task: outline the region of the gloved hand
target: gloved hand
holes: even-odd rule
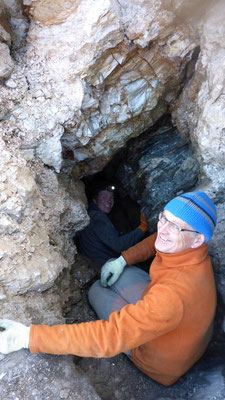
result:
[[[126,262],[122,256],[120,256],[120,257],[116,259],[111,261],[107,261],[103,266],[101,270],[101,285],[105,287],[110,286],[117,281],[117,280],[123,271],[124,267],[126,266]]]
[[[1,321],[0,319],[0,328],[4,328],[4,331],[0,331],[0,353],[6,354],[19,350],[23,348],[29,348],[29,339],[30,327],[27,327],[23,324],[6,319],[2,319]]]
[[[141,213],[140,218],[140,225],[137,227],[139,228],[145,233],[148,229],[148,225],[145,215],[145,213]]]

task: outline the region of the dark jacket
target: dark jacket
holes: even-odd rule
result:
[[[88,211],[90,218],[90,224],[79,234],[79,248],[80,252],[87,256],[95,263],[101,267],[107,260],[120,256],[121,252],[138,243],[144,236],[143,231],[139,228],[137,228],[128,233],[123,235],[119,235],[118,231],[117,231],[107,215],[99,209],[95,203],[91,203]]]

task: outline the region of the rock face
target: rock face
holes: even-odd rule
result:
[[[51,286],[61,270],[67,266],[69,261],[72,265],[75,250],[71,237],[72,229],[81,228],[85,225],[86,213],[85,207],[80,198],[82,190],[79,184],[71,184],[67,192],[63,184],[53,171],[47,171],[41,166],[35,165],[35,173],[32,166],[21,156],[19,149],[14,156],[7,148],[3,140],[1,140],[1,161],[2,171],[0,179],[1,190],[0,221],[0,246],[1,268],[0,277],[1,287],[7,292],[11,294],[23,293],[29,290],[45,290]]]
[[[0,90],[1,118],[0,124],[2,156],[2,206],[2,267],[0,279],[4,296],[35,290],[47,290],[63,269],[71,264],[76,251],[71,239],[73,233],[88,223],[84,191],[80,184],[72,181],[86,173],[93,173],[103,168],[112,155],[132,137],[136,136],[154,123],[175,100],[180,90],[180,83],[185,78],[187,64],[191,61],[194,50],[199,44],[199,31],[195,29],[193,16],[185,22],[183,15],[187,12],[184,1],[164,2],[152,2],[150,9],[148,1],[119,2],[84,0],[77,2],[24,1],[24,6],[17,0],[1,2],[1,33],[0,38],[4,51],[11,47],[11,58],[6,64],[8,70],[3,72]],[[66,156],[62,164],[62,155]]]
[[[92,386],[84,376],[79,371],[75,369],[72,356],[64,356],[58,357],[46,355],[30,355],[23,349],[17,356],[13,355],[9,356],[0,363],[1,389],[1,397],[10,400],[22,400],[26,398],[34,400],[46,399],[53,400],[57,398],[60,399],[75,400],[73,399],[81,400],[85,399],[90,400],[100,400],[100,398]]]
[[[225,302],[224,226],[224,102],[224,1],[197,0],[193,3],[186,0],[80,0],[76,1],[68,0],[0,0],[0,152],[1,156],[0,193],[0,301],[1,315],[28,323],[46,322],[55,323],[64,321],[63,308],[65,300],[56,283],[73,264],[76,251],[72,238],[75,232],[83,228],[89,221],[86,210],[87,203],[81,177],[100,171],[122,147],[148,129],[167,112],[172,112],[173,121],[183,138],[173,131],[173,135],[162,129],[163,154],[151,153],[159,137],[151,132],[142,143],[137,139],[135,150],[131,147],[126,150],[129,159],[124,160],[117,175],[144,207],[150,198],[154,210],[159,210],[159,192],[155,188],[160,186],[165,200],[180,191],[193,187],[198,178],[198,189],[205,189],[218,206],[218,227],[210,247],[216,273],[216,278],[221,297]],[[30,389],[22,392],[23,378],[17,393],[13,388],[7,398],[40,398],[34,381],[33,358],[24,352],[20,358],[4,358],[6,368],[12,368],[12,375],[0,371],[1,390],[5,397],[8,382],[16,380],[15,362],[19,360],[29,372]],[[55,374],[60,398],[98,398],[94,390],[73,392],[69,383],[63,386],[58,364],[50,368],[48,359],[35,357],[35,363],[46,362],[50,380]],[[71,290],[79,302],[82,290],[77,279]],[[67,378],[74,373],[71,363],[66,357],[60,364],[63,369],[68,362]],[[77,257],[74,265],[82,275],[83,267]],[[129,180],[130,172],[137,174],[133,185]],[[48,393],[50,400],[57,396],[53,388]],[[224,389],[218,372],[221,396]],[[165,168],[165,174],[159,171],[160,162]],[[69,298],[69,283],[64,296]]]
[[[149,220],[149,229],[155,231],[155,223],[159,213],[167,202],[181,192],[186,192],[195,186],[199,175],[199,164],[188,142],[181,138],[178,131],[170,127],[166,127],[159,129],[155,132],[147,132],[136,139],[131,140],[128,145],[124,154],[125,160],[118,165],[115,175],[121,182],[125,192],[130,194],[131,198],[135,200],[140,204],[142,211],[144,211]]]
[[[216,199],[218,214],[218,222],[216,231],[211,244],[215,259],[216,276],[224,302],[225,300],[225,284],[224,280],[225,266],[224,260],[225,258],[223,242],[224,232],[224,151],[225,151],[223,138],[225,122],[224,115],[224,89],[225,85],[224,76],[224,25],[220,22],[224,11],[224,2],[218,1],[210,11],[203,26],[200,44],[201,50],[194,75],[184,88],[174,110],[173,116],[181,133],[186,137],[190,138],[197,152],[202,171],[202,182],[201,187],[207,190],[212,197]]]
[[[123,146],[130,136],[136,136],[159,118],[165,111],[167,106],[173,102],[178,90],[186,64],[191,58],[194,49],[199,43],[198,33],[189,25],[179,21],[179,13],[184,5],[179,0],[165,7],[164,1],[152,2],[152,8],[148,1],[133,2],[129,5],[124,2],[120,3],[102,0],[98,1],[83,0],[75,3],[71,1],[56,1],[53,6],[49,1],[30,1],[25,3],[30,23],[23,52],[15,53],[18,59],[10,79],[10,85],[17,87],[20,74],[27,78],[24,84],[26,90],[18,106],[10,110],[10,121],[16,125],[21,141],[21,147],[35,148],[35,154],[59,173],[62,164],[61,151],[63,145],[64,151],[72,150],[78,176],[99,170],[103,167],[115,151]],[[9,92],[4,95],[8,98],[16,95],[11,86]],[[24,23],[24,35],[26,30],[26,20]],[[77,161],[84,161],[77,165]]]

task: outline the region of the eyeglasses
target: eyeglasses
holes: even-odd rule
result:
[[[160,212],[158,217],[159,221],[162,225],[165,225],[168,221],[168,228],[172,233],[179,234],[179,233],[184,231],[196,233],[200,234],[199,233],[199,232],[194,230],[184,229],[180,227],[171,221],[169,221],[163,213],[164,212]]]

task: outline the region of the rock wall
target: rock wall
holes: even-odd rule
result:
[[[2,173],[1,209],[2,267],[0,277],[3,296],[22,293],[32,290],[42,291],[49,288],[62,270],[72,264],[76,250],[71,240],[72,234],[88,223],[84,191],[80,184],[72,179],[101,170],[112,156],[132,137],[136,136],[150,126],[175,102],[186,74],[187,64],[191,62],[194,50],[199,44],[199,27],[195,23],[192,12],[186,8],[186,1],[138,1],[122,2],[103,0],[97,2],[90,0],[50,2],[46,0],[34,1],[2,0],[0,4],[1,13],[0,56],[0,120]]]
[[[225,269],[223,244],[224,198],[224,81],[224,6],[222,1],[184,0],[55,0],[0,0],[0,155],[1,170],[0,179],[0,302],[1,316],[29,323],[49,322],[48,323],[64,322],[62,306],[69,297],[70,278],[66,273],[73,263],[76,249],[72,239],[73,234],[88,223],[84,188],[79,178],[102,170],[111,159],[130,139],[138,136],[157,121],[165,112],[172,112],[173,120],[186,143],[191,143],[196,152],[200,169],[195,171],[198,176],[198,188],[206,190],[216,203],[218,210],[218,226],[210,247],[215,269],[218,288],[225,302]],[[21,357],[7,359],[7,372],[13,367],[13,374],[5,374],[4,365],[1,374],[2,393],[7,393],[9,398],[23,399],[23,380],[18,393],[8,383],[17,378],[15,364],[18,360],[25,365],[30,386],[24,395],[39,399],[33,369],[29,372],[31,362],[23,352]],[[59,359],[50,369],[46,355],[47,374],[43,378],[51,379],[52,387],[59,387],[60,398],[86,398],[87,381],[82,393],[73,393],[73,387],[66,385],[57,377]],[[82,264],[76,257],[75,264],[77,271],[76,281],[71,290],[76,298],[80,299],[79,274],[83,274]],[[63,360],[61,366],[69,365],[68,376],[74,375],[71,360]],[[146,163],[135,155],[133,163],[139,163],[143,173]],[[93,389],[88,388],[91,398],[99,398]],[[172,398],[183,398],[182,394],[171,392]],[[53,399],[56,395],[53,389],[48,396]],[[60,289],[59,279],[66,285]],[[46,393],[43,385],[41,393]],[[182,188],[176,187],[175,192]]]
[[[25,160],[18,148],[13,155],[2,139],[0,143],[1,161],[1,171],[0,182],[1,192],[0,215],[0,249],[1,265],[0,280],[2,290],[14,294],[21,293],[31,290],[45,290],[51,286],[61,270],[67,267],[68,263],[73,264],[75,248],[72,242],[72,232],[85,226],[87,219],[85,205],[82,200],[83,186],[78,183],[62,181],[54,172],[43,167],[42,163],[33,164]]]
[[[1,161],[3,173],[1,177],[1,215],[2,267],[0,277],[3,296],[50,288],[62,269],[72,264],[76,250],[71,239],[73,233],[87,224],[86,201],[83,188],[76,180],[82,176],[101,170],[111,158],[129,139],[138,135],[151,126],[168,110],[173,110],[173,119],[186,140],[191,140],[201,166],[201,184],[218,203],[222,202],[224,181],[223,162],[223,67],[223,25],[220,20],[222,14],[220,2],[202,18],[210,2],[197,1],[193,7],[185,1],[154,1],[134,0],[130,2],[102,0],[96,2],[88,0],[50,2],[46,0],[34,1],[2,0],[0,4],[1,15],[0,46],[0,105]],[[216,244],[221,242],[222,227],[219,222]],[[201,52],[195,67],[196,49],[200,46]],[[223,260],[217,255],[218,264]]]
[[[191,58],[193,50],[199,43],[198,31],[181,19],[180,14],[184,6],[182,1],[169,2],[159,1],[134,1],[128,2],[83,0],[78,2],[68,1],[56,1],[53,6],[49,1],[25,1],[25,10],[30,23],[25,18],[14,30],[24,45],[23,50],[15,51],[14,56],[17,60],[10,78],[5,84],[5,98],[11,99],[5,112],[10,113],[7,118],[16,128],[21,141],[21,148],[32,148],[45,164],[52,166],[59,173],[62,163],[62,145],[65,152],[72,149],[74,161],[84,161],[76,167],[77,177],[101,169],[115,152],[125,144],[129,137],[136,136],[150,125],[164,113],[168,105],[173,103],[186,65]],[[13,11],[5,0],[8,13]],[[18,104],[14,108],[12,102]]]
[[[116,179],[117,177],[122,185],[123,193],[129,194],[131,198],[139,203],[148,220],[149,232],[155,232],[159,213],[163,209],[164,205],[179,193],[183,192],[187,192],[193,189],[197,183],[200,171],[199,164],[195,156],[194,150],[188,141],[182,138],[177,130],[170,126],[164,126],[152,132],[148,131],[136,138],[129,141],[125,151],[123,151],[123,158],[118,164],[114,172]]]
[[[201,34],[200,46],[201,50],[194,75],[186,85],[174,107],[173,117],[182,135],[190,138],[197,152],[198,158],[201,165],[202,175],[200,188],[206,189],[209,194],[215,201],[217,205],[218,215],[218,224],[211,245],[211,250],[214,256],[214,264],[216,272],[216,276],[221,295],[225,302],[225,283],[224,279],[225,267],[225,256],[223,243],[224,239],[224,206],[225,184],[224,161],[225,142],[224,139],[225,117],[224,111],[225,107],[224,90],[225,86],[224,73],[225,64],[224,41],[225,29],[222,20],[225,9],[224,2],[217,1],[206,16]]]
[[[53,3],[46,0],[35,1],[1,0],[0,7],[0,91],[1,175],[1,254],[2,266],[0,277],[2,296],[24,293],[31,290],[43,291],[50,287],[62,270],[72,264],[76,250],[71,238],[73,233],[87,224],[86,201],[82,185],[73,179],[101,170],[116,152],[131,138],[140,134],[168,110],[173,110],[173,118],[186,140],[191,140],[197,152],[201,170],[201,184],[218,203],[222,213],[224,177],[223,166],[223,67],[223,25],[220,19],[222,14],[220,2],[207,14],[210,2],[197,1],[194,6],[183,0],[165,1],[134,0],[130,1],[103,0],[57,1]],[[222,227],[219,222],[216,244],[222,240]],[[200,46],[201,52],[195,67],[196,49]],[[223,262],[218,254],[217,261]]]

